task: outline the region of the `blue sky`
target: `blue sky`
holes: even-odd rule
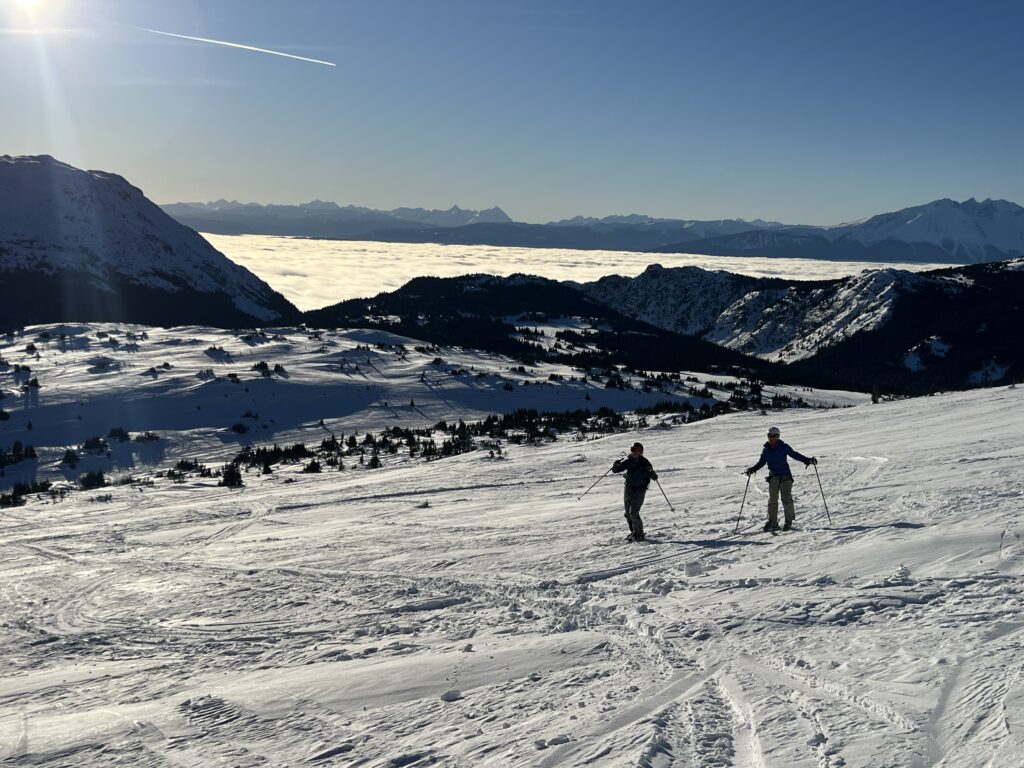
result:
[[[833,224],[938,198],[995,197],[1024,203],[1024,70],[1019,53],[1024,5],[1018,2],[554,2],[343,0],[43,0],[30,12],[17,0],[0,0],[0,87],[6,107],[0,125],[0,154],[51,154],[74,165],[119,172],[159,202],[220,199],[291,203],[317,198],[373,207],[502,207],[514,218],[527,221],[633,212],[685,218],[758,217],[793,223]],[[334,68],[248,51],[157,36],[139,27],[241,43],[337,63]]]

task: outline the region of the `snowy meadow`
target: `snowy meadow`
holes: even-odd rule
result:
[[[347,299],[365,297],[397,289],[414,277],[426,275],[448,277],[477,273],[508,275],[516,273],[533,274],[557,280],[592,281],[611,274],[636,276],[649,265],[656,263],[666,267],[692,266],[754,276],[817,280],[838,278],[885,267],[919,271],[946,267],[950,264],[848,262],[801,259],[714,256],[606,251],[321,240],[255,235],[219,235],[203,233],[203,237],[224,254],[261,277],[303,311],[328,306]]]

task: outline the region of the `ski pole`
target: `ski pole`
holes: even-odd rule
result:
[[[667,502],[669,506],[671,511],[674,512],[674,508],[668,498],[658,480],[656,479],[655,481],[661,491]]]
[[[824,507],[829,520],[829,524],[832,525],[832,522],[823,491],[822,485],[820,480],[820,476],[818,473],[816,461],[813,465],[815,469],[815,473],[819,484],[819,488],[821,492]]]
[[[744,506],[747,493],[751,476],[752,475],[748,474],[744,493],[735,528],[733,533],[738,532],[739,525],[742,515],[743,506]]]
[[[600,481],[602,479],[608,475],[612,470],[610,467],[604,474],[600,477],[585,491],[581,495],[577,497],[577,500],[581,500],[583,496],[590,492]]]

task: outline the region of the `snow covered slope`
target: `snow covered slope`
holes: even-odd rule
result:
[[[295,308],[254,274],[227,259],[196,233],[174,221],[121,177],[100,171],[81,171],[47,156],[30,157],[1,156],[0,161],[0,286],[5,298],[0,310],[0,328],[44,321],[112,320],[167,325],[198,323],[237,326],[292,319]]]
[[[896,269],[869,270],[847,278],[815,282],[755,278],[691,268],[665,268],[654,264],[636,278],[613,276],[579,286],[584,293],[625,314],[674,332],[694,334],[734,350],[776,361],[801,364],[809,383],[821,372],[841,370],[851,386],[870,386],[884,381],[901,388],[966,387],[1000,380],[1009,381],[1024,373],[1024,361],[1015,330],[1021,321],[1020,291],[1024,289],[1022,259],[917,273]],[[931,353],[936,338],[943,353]]]
[[[634,279],[614,275],[580,287],[586,294],[633,317],[679,333],[700,335],[705,339],[738,351],[787,363],[813,356],[826,346],[833,345],[861,331],[878,329],[889,319],[899,295],[913,290],[928,278],[910,272],[891,269],[866,271],[842,280],[811,282],[756,278],[691,267],[668,269],[654,264]]]
[[[871,271],[824,286],[791,286],[787,288],[769,288],[749,293],[723,310],[705,337],[718,343],[772,359],[790,362],[811,357],[825,347],[836,344],[860,332],[882,328],[891,315],[900,293],[911,291],[924,279],[913,273],[888,269]]]
[[[1024,685],[1019,674],[1024,643],[1024,529],[1020,524],[1023,390],[1003,389],[761,417],[753,412],[586,441],[508,447],[499,459],[481,450],[438,461],[396,461],[381,468],[305,474],[297,464],[246,474],[244,488],[225,488],[201,476],[137,482],[0,511],[0,763],[52,766],[214,765],[763,766],[784,768],[1015,765],[1024,749]],[[780,421],[786,441],[817,458],[832,521],[829,525],[813,470],[795,467],[799,531],[772,537],[760,532],[766,495],[761,477],[746,485],[741,470],[756,460],[768,421]],[[626,546],[619,478],[605,478],[582,501],[577,498],[635,438],[643,441],[674,511],[654,486],[643,511],[651,541]],[[196,413],[231,418],[277,376],[194,387],[225,387]],[[416,386],[418,361],[376,351],[347,375]],[[297,383],[344,375],[315,368],[319,356],[292,332],[286,373]],[[472,387],[450,376],[415,392],[434,418]],[[84,419],[105,390],[82,375],[76,358],[60,397],[77,398]],[[195,347],[153,330],[134,355],[189,355]],[[166,399],[154,388],[149,423],[156,426],[181,384],[166,380]],[[353,333],[321,340],[357,362]],[[271,339],[231,350],[259,354],[286,343]],[[39,352],[48,367],[64,355],[53,345]],[[393,409],[379,408],[376,429],[394,422]],[[7,424],[25,428],[21,407]]]
[[[659,264],[652,264],[636,277],[612,275],[578,286],[586,295],[629,316],[637,318],[656,326],[682,334],[700,335],[712,328],[725,310],[752,292],[763,290],[773,282],[762,279],[728,272],[694,267],[666,268]],[[782,293],[790,282],[777,281]]]

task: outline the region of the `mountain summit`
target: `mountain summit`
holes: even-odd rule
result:
[[[228,259],[194,231],[174,221],[121,176],[100,171],[83,171],[44,155],[16,157],[0,155],[0,288],[5,298],[0,310],[0,327],[55,321],[111,321],[166,325],[201,324],[232,327],[287,321],[298,313],[290,303],[252,273]]]
[[[972,198],[963,202],[943,199],[893,212],[880,214],[861,220],[829,227],[795,226],[761,229],[691,241],[683,240],[653,250],[660,252],[680,252],[712,255],[813,258],[858,261],[965,263],[995,262],[1024,256],[1024,207],[1008,201],[986,199],[980,203]]]
[[[963,202],[943,199],[889,213],[876,215],[864,220],[827,229],[825,237],[834,240],[845,237],[865,245],[872,245],[889,240],[918,243],[927,243],[940,247],[958,260],[970,262],[988,261],[987,255],[993,248],[1011,257],[1024,254],[1024,207],[1008,201],[987,199],[980,203],[971,198]]]

